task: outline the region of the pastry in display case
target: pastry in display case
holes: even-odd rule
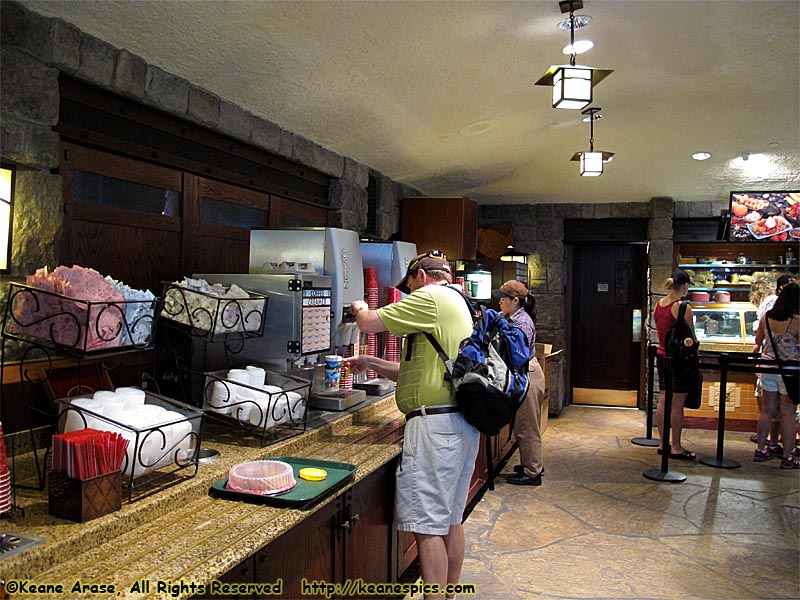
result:
[[[778,263],[755,263],[744,257],[733,260],[719,260],[714,257],[679,257],[678,267],[686,272],[690,278],[689,299],[695,302],[706,302],[713,301],[722,302],[732,301],[747,302],[752,283],[762,279],[770,282],[773,288],[777,279],[782,275],[797,276],[796,266],[790,266]]]
[[[755,341],[755,334],[754,327],[757,317],[757,308],[749,302],[705,303],[691,302],[693,312],[695,334],[700,344],[701,351],[714,351],[751,352]]]

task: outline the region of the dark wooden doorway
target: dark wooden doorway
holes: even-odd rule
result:
[[[641,244],[583,244],[572,247],[571,326],[571,383],[574,403],[635,407],[640,386],[642,319],[641,313],[645,296],[646,246]]]

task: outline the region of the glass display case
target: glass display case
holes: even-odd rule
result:
[[[713,243],[676,243],[673,267],[684,269],[690,276],[689,300],[693,302],[708,302],[719,301],[748,302],[752,283],[761,279],[768,281],[774,286],[776,280],[782,275],[797,277],[799,269],[797,243],[760,245],[755,244]]]
[[[755,334],[754,327],[757,316],[757,310],[755,306],[748,302],[710,303],[703,302],[699,303],[693,302],[691,304],[693,310],[695,334],[700,344],[701,350],[711,351],[715,350],[726,351],[750,352],[755,342]]]

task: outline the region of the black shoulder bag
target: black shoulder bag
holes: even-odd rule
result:
[[[769,323],[769,318],[765,315],[767,329],[778,366],[789,397],[795,405],[800,404],[800,372],[797,367],[791,367],[780,358],[778,347],[775,343]],[[786,372],[788,371],[794,371],[794,373]]]
[[[687,386],[687,394],[684,404],[685,408],[692,409],[700,409],[702,402],[702,395],[703,377],[699,367],[698,345],[691,327],[685,320],[685,315],[687,303],[681,301],[676,321],[669,330],[665,339],[665,348],[668,357],[672,359],[671,370],[671,376],[685,381]],[[690,343],[687,346],[687,339]]]

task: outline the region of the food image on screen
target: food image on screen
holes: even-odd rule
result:
[[[783,242],[800,237],[800,201],[800,192],[730,192],[730,218],[729,241],[736,242],[758,241],[765,242]]]

